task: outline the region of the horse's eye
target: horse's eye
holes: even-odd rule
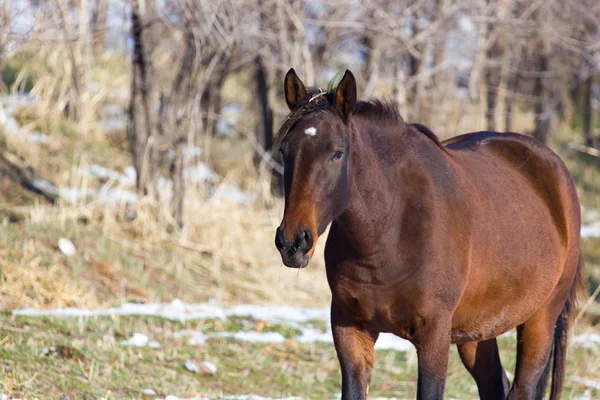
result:
[[[341,150],[337,150],[334,154],[332,158],[333,161],[339,161],[343,158],[344,152]]]

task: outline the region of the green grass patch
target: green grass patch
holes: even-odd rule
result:
[[[272,397],[299,396],[305,399],[332,399],[340,390],[340,376],[338,362],[332,344],[300,344],[293,340],[272,344],[249,343],[226,338],[213,338],[201,345],[189,345],[184,337],[176,338],[172,334],[183,329],[200,329],[206,332],[255,326],[260,322],[247,319],[234,319],[231,325],[220,325],[222,321],[212,320],[179,322],[156,318],[126,316],[78,318],[41,318],[17,317],[4,314],[0,320],[0,392],[27,398],[65,395],[72,399],[105,397],[109,399],[145,398],[140,391],[151,387],[161,396],[172,394],[180,396],[215,396],[253,393]],[[414,398],[416,393],[417,363],[410,353],[378,350],[370,393],[372,397]],[[569,353],[567,376],[563,398],[572,399],[586,392],[593,398],[600,398],[600,391],[571,380],[572,375],[595,380],[600,374],[599,350],[572,346]],[[452,347],[450,357],[446,394],[448,398],[473,399],[478,397],[475,383],[460,362],[457,351]],[[514,370],[516,340],[512,337],[500,337],[499,342],[504,366],[509,372]],[[137,331],[162,344],[158,349],[120,346],[121,341],[130,337]],[[219,367],[216,375],[197,375],[184,369],[185,360],[210,361]],[[288,327],[277,328],[285,331]]]

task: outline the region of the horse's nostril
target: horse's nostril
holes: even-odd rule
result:
[[[300,250],[304,253],[308,252],[313,246],[313,239],[311,231],[307,228],[303,228],[297,234],[295,243],[295,247]]]
[[[283,233],[283,229],[280,227],[276,230],[275,243],[277,249],[283,249],[285,245],[285,241]]]

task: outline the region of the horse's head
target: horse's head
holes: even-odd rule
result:
[[[349,123],[356,100],[356,81],[348,69],[336,89],[330,92],[324,92],[319,88],[311,87],[307,88],[298,77],[292,68],[286,75],[284,83],[286,101],[291,111],[279,132],[280,150],[284,165],[285,209],[283,219],[276,233],[275,242],[285,265],[292,268],[301,268],[306,267],[313,253],[319,235],[323,233],[330,222],[344,210],[348,202],[350,187]]]

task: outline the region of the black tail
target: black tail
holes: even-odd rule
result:
[[[585,285],[583,260],[580,252],[580,254],[574,281],[571,287],[570,292],[563,309],[556,323],[554,335],[554,350],[552,374],[552,383],[550,400],[560,400],[563,387],[565,373],[567,344],[569,331],[574,320],[577,314],[577,299],[580,293],[584,291]]]

